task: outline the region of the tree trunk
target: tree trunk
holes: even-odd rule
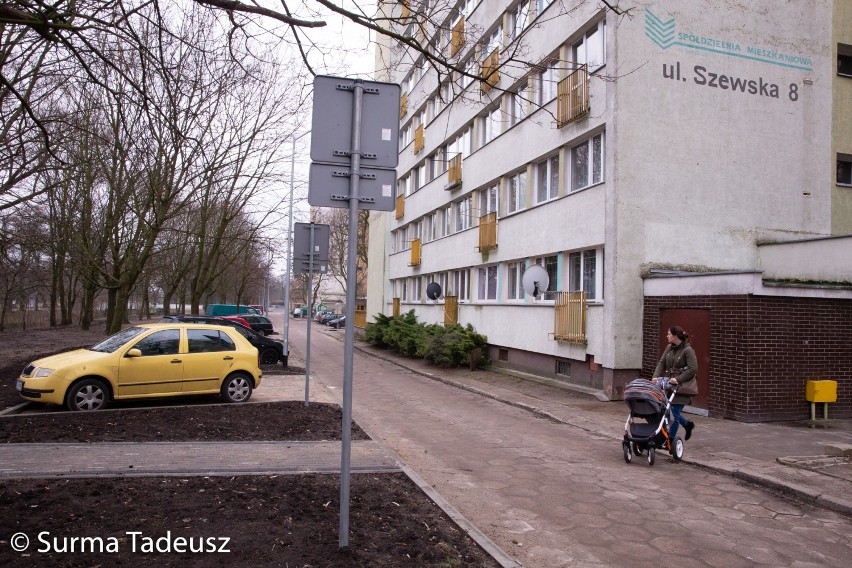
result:
[[[88,330],[90,329],[94,314],[94,299],[96,291],[93,287],[86,287],[84,294],[83,303],[81,307],[81,329]]]

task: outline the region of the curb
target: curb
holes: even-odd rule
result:
[[[832,495],[823,494],[807,486],[781,480],[773,476],[750,470],[722,466],[699,459],[690,459],[686,458],[682,463],[725,475],[790,496],[809,504],[819,506],[852,517],[852,501]],[[508,400],[489,392],[462,384],[443,377],[406,366],[395,359],[362,349],[356,345],[355,348],[365,354],[397,365],[419,375],[529,412],[536,416],[614,440],[620,442],[621,438],[607,435],[564,420],[548,412],[524,403]]]

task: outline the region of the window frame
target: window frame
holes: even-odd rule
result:
[[[603,289],[604,249],[600,247],[571,251],[567,253],[568,257],[567,267],[568,277],[568,292],[585,291],[587,295],[587,302],[598,303],[603,301]],[[593,258],[594,264],[590,270],[588,262],[590,257]],[[590,294],[589,285],[591,280],[593,287]],[[578,259],[580,266],[575,266]]]
[[[507,190],[507,213],[514,213],[522,210],[526,208],[527,174],[527,170],[523,169],[516,172],[508,177]],[[523,179],[523,183],[518,183]]]
[[[849,78],[852,78],[852,45],[837,43],[837,66],[836,71],[838,76]]]
[[[507,301],[523,301],[525,298],[522,282],[522,278],[525,267],[525,263],[523,261],[507,262]]]
[[[535,195],[537,204],[543,203],[558,198],[560,171],[560,165],[559,152],[549,156],[540,161],[535,164],[536,174],[536,190]],[[541,185],[542,179],[541,172],[544,167],[546,184],[544,189],[546,193],[542,199],[542,189]]]
[[[846,187],[852,187],[852,154],[837,153],[837,162],[836,185]]]
[[[601,132],[590,136],[583,141],[571,147],[570,152],[570,158],[567,168],[569,176],[569,193],[579,191],[605,182],[605,156],[606,152],[605,147],[606,142],[605,137],[605,132]],[[579,178],[577,168],[577,153],[581,147],[586,147],[585,178],[584,185],[576,185]],[[595,144],[595,139],[600,139],[598,161],[600,177],[597,181],[594,177]]]
[[[602,19],[588,27],[581,37],[577,41],[572,44],[571,49],[573,62],[577,64],[588,64],[588,71],[591,73],[605,66],[607,57],[606,46],[606,20]],[[594,41],[599,48],[601,59],[600,63],[589,64],[589,59],[588,50],[589,42]],[[599,37],[595,36],[600,33]]]
[[[498,276],[498,264],[492,264],[478,267],[478,278],[477,297],[478,301],[485,301],[492,302],[497,300]]]

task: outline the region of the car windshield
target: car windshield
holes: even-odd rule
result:
[[[105,340],[91,347],[90,350],[98,352],[108,353],[112,353],[133,338],[147,330],[141,327],[129,327],[111,336]]]

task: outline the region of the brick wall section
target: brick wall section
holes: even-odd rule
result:
[[[662,309],[711,309],[711,368],[708,410],[712,416],[751,422],[808,419],[811,410],[804,398],[806,380],[829,379],[838,382],[838,401],[829,405],[829,417],[852,418],[852,300],[736,295],[731,296],[694,296],[646,297],[644,303],[642,376],[650,376],[658,362],[659,316]]]

